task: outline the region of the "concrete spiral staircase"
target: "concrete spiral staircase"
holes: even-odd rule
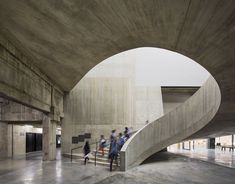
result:
[[[120,170],[125,171],[133,167],[138,165],[150,156],[155,153],[165,148],[170,145],[175,143],[180,142],[186,139],[191,135],[195,133],[209,123],[216,113],[218,109],[220,104],[221,98],[220,90],[218,85],[214,78],[210,76],[203,86],[191,97],[185,102],[176,108],[172,111],[158,119],[146,125],[135,133],[124,145],[120,153]]]

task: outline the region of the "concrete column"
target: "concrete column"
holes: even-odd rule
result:
[[[46,161],[51,161],[56,159],[56,130],[57,122],[52,120],[51,119],[49,115],[44,114],[43,117],[43,151],[43,160]]]
[[[8,157],[9,157],[13,158],[14,156],[14,125],[12,124],[8,124],[7,137],[8,151]]]
[[[0,122],[0,158],[4,158],[8,156],[7,154],[8,152],[8,140],[7,142],[8,138],[8,124],[4,122]]]
[[[215,149],[215,138],[209,138],[208,141],[208,149]]]
[[[234,145],[234,135],[232,135],[232,141],[231,139],[232,145],[233,147]]]

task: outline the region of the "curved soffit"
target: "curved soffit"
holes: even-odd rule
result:
[[[195,136],[214,135],[214,133],[228,133],[235,132],[235,65],[234,61],[235,57],[235,1],[231,0],[226,1],[218,0],[212,1],[208,0],[204,1],[180,0],[172,1],[150,0],[113,0],[112,3],[105,1],[92,0],[53,1],[34,1],[2,0],[0,3],[0,10],[1,32],[13,42],[16,46],[19,45],[23,52],[32,57],[34,64],[38,67],[66,91],[71,90],[74,85],[93,67],[104,59],[120,52],[134,48],[143,47],[156,47],[163,48],[178,52],[195,60],[207,69],[214,77],[217,81],[220,87],[222,95],[222,102],[219,111],[214,119],[211,123]]]

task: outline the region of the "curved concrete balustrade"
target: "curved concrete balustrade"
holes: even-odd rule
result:
[[[187,138],[191,135],[195,133],[209,123],[216,113],[219,107],[221,98],[220,90],[218,85],[214,78],[211,76],[199,90],[191,97],[184,103],[176,108],[172,111],[160,118],[155,121],[148,124],[138,131],[126,142],[121,151],[121,170],[124,171],[129,169],[140,164],[146,159],[153,154],[165,148],[170,145],[181,141]]]

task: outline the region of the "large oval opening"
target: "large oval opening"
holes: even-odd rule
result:
[[[143,47],[126,51],[115,55],[106,59],[89,71],[77,85],[73,89],[65,99],[65,114],[64,121],[67,127],[62,127],[65,136],[70,136],[64,144],[63,152],[70,152],[70,149],[77,145],[72,144],[70,140],[75,136],[87,134],[91,135],[91,142],[95,142],[102,135],[109,139],[110,132],[115,129],[117,133],[123,132],[125,127],[131,127],[134,131],[139,129],[149,123],[161,117],[184,102],[190,97],[203,85],[210,75],[208,71],[191,59],[182,55],[168,50],[156,48]]]

